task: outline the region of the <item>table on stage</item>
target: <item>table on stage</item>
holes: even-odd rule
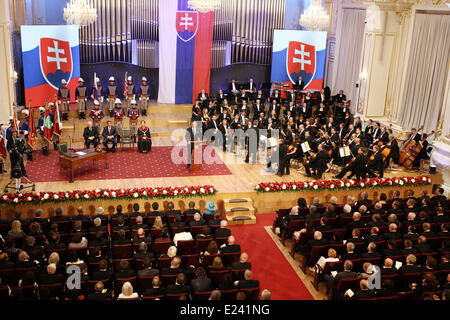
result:
[[[61,154],[59,159],[60,167],[70,169],[71,173],[71,178],[69,182],[74,182],[74,169],[82,166],[86,162],[91,161],[94,163],[95,161],[102,160],[105,162],[105,168],[108,169],[107,158],[107,153],[103,151],[101,152],[97,152],[93,150],[81,150],[80,154],[75,152],[71,153],[75,156],[71,156],[67,154]]]

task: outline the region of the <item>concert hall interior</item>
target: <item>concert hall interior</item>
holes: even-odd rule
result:
[[[450,300],[450,97],[450,1],[444,0],[10,0],[0,3],[0,94],[0,286],[0,300],[223,300],[387,300]],[[81,286],[71,284],[71,267],[81,280]]]

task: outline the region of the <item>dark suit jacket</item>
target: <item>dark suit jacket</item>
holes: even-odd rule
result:
[[[88,138],[93,137],[94,137],[94,140],[97,140],[99,135],[99,134],[96,128],[94,127],[91,128],[87,127],[85,128],[84,129],[83,136],[85,140],[88,140]]]
[[[208,278],[203,278],[201,279],[193,279],[191,282],[191,286],[192,292],[202,292],[209,291],[211,288],[212,284],[212,280]]]
[[[104,127],[102,132],[102,136],[105,140],[108,136],[113,136],[115,140],[116,139],[118,135],[118,133],[115,127],[113,126],[111,126],[111,132],[109,132],[108,127],[107,125],[106,127]]]
[[[239,289],[252,288],[259,287],[259,285],[260,285],[258,280],[240,280],[238,283],[238,287]]]
[[[215,235],[216,239],[217,237],[221,238],[228,237],[231,235],[231,230],[229,229],[224,228],[220,228],[215,231]]]
[[[240,245],[235,244],[233,245],[226,245],[226,246],[222,248],[222,253],[234,253],[242,251]]]

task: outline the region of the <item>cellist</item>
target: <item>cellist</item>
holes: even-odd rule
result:
[[[393,160],[394,164],[398,165],[399,159],[399,148],[398,143],[393,134],[389,134],[389,142],[382,148],[384,149],[389,147],[390,151],[387,157],[386,156],[384,167],[385,165],[385,169],[389,167],[391,158]]]
[[[419,170],[421,160],[424,159],[422,160],[426,159],[427,155],[428,141],[427,142],[428,135],[424,133],[424,134],[421,135],[421,139],[417,142],[417,145],[420,145],[421,147],[420,151],[414,159],[412,168],[416,170]]]

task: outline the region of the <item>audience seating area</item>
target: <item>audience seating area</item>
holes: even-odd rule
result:
[[[308,206],[304,198],[300,198],[295,208],[278,210],[273,226],[273,231],[279,235],[283,244],[287,245],[285,241],[292,238],[290,253],[294,259],[298,252],[302,257],[300,267],[304,273],[311,271],[314,277],[313,285],[318,291],[320,282],[324,281],[327,287],[326,292],[329,299],[375,300],[398,299],[441,299],[444,294],[448,300],[450,285],[450,201],[442,195],[443,190],[439,189],[436,196],[430,198],[425,191],[417,199],[412,190],[406,191],[405,198],[400,198],[400,192],[395,192],[392,199],[386,199],[386,195],[381,194],[381,199],[367,199],[367,194],[362,192],[359,201],[349,201],[348,205],[334,203],[321,204],[318,200]],[[376,272],[375,266],[379,267],[381,287],[370,287],[368,280],[376,279],[376,277],[368,278]]]
[[[259,299],[259,281],[252,279],[251,266],[245,253],[241,253],[240,246],[235,244],[225,220],[221,220],[220,213],[201,213],[193,206],[183,213],[173,208],[173,203],[169,203],[169,211],[160,212],[156,203],[149,214],[140,213],[136,203],[132,214],[124,214],[120,205],[114,215],[105,215],[102,208],[97,209],[98,216],[85,216],[80,208],[78,214],[71,217],[56,209],[56,215],[49,219],[41,217],[38,209],[35,218],[28,220],[22,219],[19,211],[12,221],[0,220],[0,299],[29,300],[110,300],[114,299],[125,300],[183,299],[202,300],[212,299],[231,300],[239,299],[254,300]],[[70,266],[77,266],[81,274],[79,287],[74,286]],[[205,285],[205,278],[211,279],[210,283]],[[196,278],[201,280],[194,285]]]

